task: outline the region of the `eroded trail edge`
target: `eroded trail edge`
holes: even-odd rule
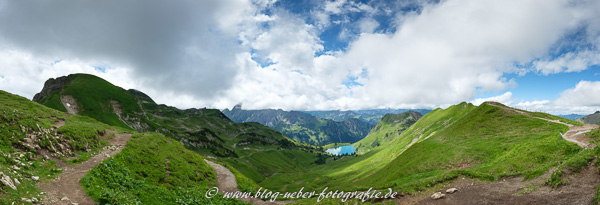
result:
[[[210,166],[214,168],[217,174],[217,186],[219,190],[219,193],[232,192],[239,191],[236,180],[235,176],[230,170],[223,166],[219,164],[209,161],[205,159],[205,162],[209,164]],[[260,205],[267,204],[284,204],[289,203],[284,201],[274,201],[276,202],[265,201],[255,198],[244,198],[239,200],[241,200],[248,203]]]
[[[125,146],[131,135],[127,133],[123,134],[116,134],[114,131],[106,130],[106,136],[115,133],[114,137],[108,140],[111,145],[107,146],[100,152],[86,161],[73,166],[67,164],[56,158],[50,157],[53,160],[57,162],[57,166],[64,171],[51,181],[43,183],[39,185],[41,190],[46,193],[46,197],[44,199],[44,204],[71,205],[71,204],[86,205],[91,205],[96,204],[85,192],[79,182],[83,176],[102,161],[119,153]]]

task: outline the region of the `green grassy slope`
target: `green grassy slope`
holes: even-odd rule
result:
[[[226,200],[221,197],[207,198],[203,196],[209,187],[216,187],[216,172],[203,160],[204,158],[186,149],[179,143],[155,133],[148,134],[135,134],[129,141],[126,147],[117,155],[104,161],[89,172],[81,181],[86,191],[93,199],[101,204],[236,204],[245,204],[236,200]]]
[[[115,86],[103,79],[89,74],[71,74],[71,75],[59,78],[55,80],[50,80],[45,84],[50,84],[50,82],[61,81],[63,85],[54,90],[43,90],[44,96],[40,95],[33,98],[39,103],[58,110],[66,111],[65,106],[61,103],[60,96],[70,95],[75,99],[80,110],[79,115],[87,116],[107,124],[127,128],[139,121],[143,122],[145,119],[141,108],[138,104],[134,95],[119,87]],[[116,101],[122,112],[121,119],[114,111],[115,106],[110,101]],[[141,128],[148,127],[143,124]],[[45,85],[45,89],[49,87]]]
[[[363,154],[369,151],[378,146],[383,145],[399,136],[402,132],[408,128],[418,120],[422,117],[420,113],[409,111],[399,114],[386,114],[381,120],[370,132],[367,136],[358,142],[353,144],[357,151],[358,154]]]
[[[487,180],[494,180],[504,176],[512,176],[523,175],[529,177],[539,176],[550,168],[568,160],[577,155],[582,150],[578,146],[562,139],[560,133],[564,133],[569,128],[563,125],[512,113],[485,103],[478,107],[464,103],[444,109],[437,109],[424,116],[398,137],[388,143],[358,157],[347,157],[341,160],[330,162],[325,165],[312,167],[309,171],[299,174],[282,174],[263,181],[261,185],[275,189],[280,189],[287,183],[287,189],[296,189],[301,187],[318,188],[329,187],[330,189],[361,190],[369,187],[384,188],[390,187],[403,192],[414,192],[443,181],[452,179],[460,175]]]
[[[87,117],[66,115],[62,112],[48,108],[25,98],[2,91],[0,91],[0,171],[12,179],[17,179],[21,184],[16,186],[17,191],[0,184],[0,204],[9,204],[14,201],[19,201],[23,198],[40,198],[38,188],[30,176],[39,176],[41,181],[46,181],[51,179],[61,172],[57,169],[54,160],[44,160],[40,154],[40,150],[44,149],[56,156],[63,159],[70,158],[69,162],[77,162],[87,159],[91,153],[99,151],[106,143],[100,139],[106,129],[116,129]],[[64,120],[65,125],[57,129],[56,126]]]

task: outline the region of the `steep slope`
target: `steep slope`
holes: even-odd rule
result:
[[[83,116],[74,116],[46,107],[22,97],[5,92],[0,90],[0,179],[0,204],[10,204],[15,201],[20,202],[24,199],[41,198],[40,191],[35,182],[42,181],[47,181],[55,177],[61,172],[58,168],[55,161],[48,159],[54,159],[63,163],[74,163],[87,160],[92,154],[100,151],[108,143],[103,138],[107,135],[106,130],[114,130],[115,128]]]
[[[594,113],[577,119],[577,121],[589,124],[593,124],[600,125],[600,111],[598,111]]]
[[[139,134],[134,135],[122,152],[111,158],[104,161],[93,169],[81,180],[81,184],[86,188],[86,192],[97,202],[101,204],[244,204],[237,200],[225,199],[221,196],[210,198],[204,197],[204,193],[211,187],[216,186],[216,175],[213,169],[205,162],[204,158],[165,137],[155,133]]]
[[[432,110],[422,109],[413,110],[403,109],[373,109],[369,110],[357,110],[341,111],[337,110],[325,111],[302,111],[316,117],[325,119],[329,119],[340,122],[348,119],[355,118],[368,123],[374,125],[378,124],[381,119],[387,114],[398,114],[403,113],[408,111],[412,111],[417,112],[423,115],[431,111]]]
[[[372,125],[354,118],[347,119],[341,122],[318,118],[302,112],[296,111],[287,111],[270,109],[262,110],[242,110],[240,105],[238,105],[231,110],[226,109],[222,112],[235,122],[257,122],[279,131],[291,139],[301,142],[317,145],[322,145],[332,143],[348,142],[353,143],[365,137],[372,127]]]
[[[536,177],[548,171],[550,168],[577,158],[579,154],[586,151],[575,144],[564,140],[561,135],[569,130],[568,126],[558,122],[577,123],[556,117],[557,122],[549,121],[554,119],[540,119],[534,116],[551,116],[541,113],[529,113],[525,115],[512,109],[503,109],[501,104],[497,106],[486,103],[479,106],[464,103],[444,109],[436,109],[424,116],[393,140],[362,155],[351,157],[314,167],[302,174],[284,174],[264,180],[260,185],[274,189],[281,189],[283,185],[288,184],[287,189],[305,187],[339,189],[350,189],[363,190],[369,187],[380,188],[393,188],[398,191],[411,193],[460,176],[489,180],[515,176]]]
[[[105,80],[95,76],[87,74],[70,74],[72,75],[47,80],[42,91],[34,96],[33,101],[61,111],[77,114],[90,117],[107,124],[127,128],[132,128],[139,131],[149,131],[149,124],[140,105],[138,105],[135,96],[129,92],[119,87],[113,85]]]
[[[371,150],[376,147],[384,145],[399,136],[405,130],[419,120],[422,116],[420,113],[412,111],[408,111],[400,114],[386,114],[379,122],[370,132],[366,137],[358,142],[354,143],[354,147],[357,149],[356,153],[363,154]]]

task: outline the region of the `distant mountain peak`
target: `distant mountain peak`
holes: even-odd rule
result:
[[[233,110],[241,110],[242,108],[242,103],[239,103],[235,105],[232,109]]]

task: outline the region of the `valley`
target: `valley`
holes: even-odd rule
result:
[[[333,190],[360,191],[391,188],[403,196],[392,200],[374,200],[367,203],[429,204],[497,203],[502,198],[516,203],[525,201],[540,202],[555,198],[560,201],[578,200],[582,203],[597,203],[599,199],[600,180],[586,180],[598,176],[600,130],[598,125],[586,124],[544,113],[524,111],[495,102],[485,102],[478,106],[465,102],[443,109],[439,108],[423,114],[413,111],[386,114],[374,126],[353,117],[338,122],[294,111],[270,110],[243,110],[239,107],[221,112],[215,109],[181,109],[157,103],[141,91],[123,89],[95,76],[84,74],[75,74],[49,80],[34,102],[6,92],[1,92],[2,113],[1,176],[7,176],[15,189],[3,183],[0,202],[42,201],[47,204],[79,203],[122,204],[140,203],[183,204],[272,204],[256,199],[206,198],[204,194],[213,186],[232,191],[254,192],[261,188],[282,192],[299,190],[310,191]],[[431,193],[458,186],[459,191],[440,200],[430,199]],[[341,146],[354,146],[356,154],[333,155],[324,151]],[[316,199],[276,201],[276,204],[314,204]],[[339,204],[339,199],[327,199],[321,203]],[[20,184],[15,186],[14,179],[18,179]],[[335,141],[333,136],[344,136]],[[360,202],[355,199],[348,203]]]

